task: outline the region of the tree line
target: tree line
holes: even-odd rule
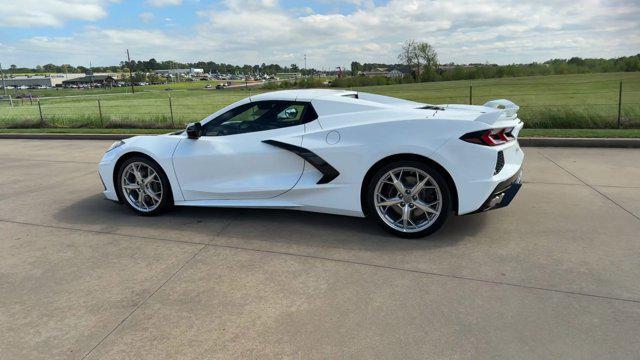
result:
[[[247,74],[251,73],[272,74],[287,72],[299,72],[305,75],[317,72],[315,69],[300,69],[297,64],[292,64],[288,66],[283,66],[276,64],[269,64],[263,63],[259,65],[235,65],[210,61],[202,61],[187,63],[172,61],[171,60],[161,61],[152,58],[148,60],[132,60],[131,62],[123,61],[118,65],[108,66],[92,66],[91,68],[83,66],[73,66],[69,64],[63,64],[59,65],[51,64],[39,65],[33,68],[19,67],[14,64],[10,65],[9,69],[5,69],[9,74],[34,73],[85,73],[89,70],[96,72],[108,72],[113,73],[124,72],[128,72],[130,67],[132,72],[154,72],[155,70],[189,68],[200,68],[207,72],[225,74],[231,74],[240,73]]]
[[[536,62],[521,64],[498,65],[494,64],[457,64],[451,63],[439,64],[436,50],[431,45],[410,40],[403,43],[398,59],[402,62],[393,64],[375,63],[360,63],[356,61],[351,63],[351,76],[334,80],[333,85],[339,87],[349,87],[432,81],[466,80],[543,75],[553,75],[640,71],[640,54],[607,59],[573,57],[569,59],[553,59],[543,62]],[[398,69],[406,75],[400,78],[356,76],[360,73],[367,71],[374,71],[379,68]]]
[[[332,82],[332,86],[343,87],[377,85],[429,81],[465,80],[542,75],[550,75],[640,71],[640,54],[607,59],[574,57],[569,59],[552,59],[541,63],[537,62],[522,64],[499,65],[495,64],[439,64],[437,52],[433,46],[427,43],[409,40],[404,42],[398,55],[399,62],[390,64],[380,63],[362,63],[355,61],[351,62],[350,76],[338,78]],[[181,68],[201,68],[208,72],[226,74],[249,73],[273,74],[287,72],[297,72],[307,75],[318,74],[316,69],[301,69],[295,64],[283,66],[277,64],[243,65],[235,65],[205,61],[186,63],[171,61],[160,61],[153,58],[147,60],[140,60],[128,62],[122,62],[118,65],[92,67],[93,72],[119,72],[128,73],[129,68],[141,78],[143,74],[162,69]],[[47,64],[33,68],[18,67],[13,64],[5,71],[5,75],[25,73],[84,73],[90,68],[81,66]],[[358,76],[361,72],[374,71],[380,68],[397,69],[406,74],[400,78]],[[306,87],[317,84],[299,80],[290,85]],[[334,71],[329,75],[335,75]]]

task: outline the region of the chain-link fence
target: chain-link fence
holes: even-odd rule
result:
[[[520,106],[519,116],[528,128],[640,128],[640,82],[609,80],[556,83],[551,84],[538,82],[485,80],[481,82],[458,83],[454,85],[445,82],[424,84],[411,84],[395,86],[364,87],[359,90],[387,95],[433,104],[458,103],[480,105],[491,99],[507,98]],[[228,104],[250,95],[249,90],[191,91],[145,91],[134,94],[103,94],[96,96],[68,96],[41,98],[30,96],[3,98],[0,102],[0,128],[48,127],[145,128],[183,128],[186,123],[198,121]]]
[[[528,128],[640,128],[640,81],[600,80],[596,81],[552,82],[515,81],[506,81],[501,78],[476,82],[449,84],[445,82],[433,83],[426,89],[417,89],[413,84],[396,86],[391,92],[385,86],[365,87],[357,89],[433,104],[442,104],[451,103],[481,105],[490,100],[504,98],[512,101],[520,106],[519,116]]]

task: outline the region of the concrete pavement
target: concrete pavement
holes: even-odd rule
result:
[[[640,149],[608,149],[526,148],[525,185],[510,207],[482,214],[452,218],[437,235],[422,241],[407,241],[391,237],[363,219],[277,210],[214,209],[179,208],[163,217],[138,217],[122,206],[102,199],[96,164],[110,141],[77,141],[0,140],[0,334],[0,359],[90,359],[329,358],[549,358],[634,358],[640,350],[640,236]]]

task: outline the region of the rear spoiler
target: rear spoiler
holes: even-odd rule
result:
[[[497,110],[493,111],[489,111],[479,116],[476,120],[492,125],[496,124],[497,122],[508,121],[512,121],[516,119],[519,106],[512,102],[508,100],[504,99],[497,99],[486,102],[483,106]]]
[[[508,100],[504,99],[497,99],[486,102],[483,106],[498,109],[504,110],[506,116],[511,117],[516,115],[518,110],[519,110],[519,106],[512,102]]]

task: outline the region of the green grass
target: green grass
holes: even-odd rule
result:
[[[398,97],[416,101],[435,104],[456,103],[470,103],[470,84],[472,88],[472,103],[479,106],[489,100],[503,98],[509,99],[520,106],[519,116],[528,128],[615,128],[617,124],[619,82],[623,80],[623,90],[621,119],[622,127],[631,128],[640,128],[640,72],[632,73],[615,73],[541,76],[464,81],[406,84],[382,86],[372,86],[355,89],[363,91]]]
[[[555,137],[578,138],[640,138],[640,129],[523,129],[520,133],[520,137]],[[175,129],[166,128],[162,129],[136,128],[34,128],[14,128],[10,129],[0,129],[0,133],[26,133],[30,134],[41,133],[87,134],[162,134],[175,131]]]
[[[436,82],[363,87],[358,90],[435,104],[452,103],[469,103],[469,86],[472,86],[472,104],[482,104],[490,99],[507,98],[522,106],[518,114],[528,129],[552,129],[557,128],[574,129],[613,128],[617,127],[619,81],[623,81],[621,124],[623,128],[640,128],[640,72],[624,73],[561,75],[462,81]],[[200,81],[196,82],[138,87],[135,94],[130,94],[130,88],[96,89],[65,89],[29,90],[35,95],[41,96],[40,103],[44,119],[44,126],[50,128],[105,127],[138,128],[181,128],[187,123],[200,120],[219,109],[235,101],[264,90],[227,89],[223,90],[205,90],[204,86],[210,82]],[[36,101],[16,100],[14,109],[5,101],[0,101],[0,128],[32,128],[41,126],[40,111]],[[169,86],[173,91],[164,91]]]

